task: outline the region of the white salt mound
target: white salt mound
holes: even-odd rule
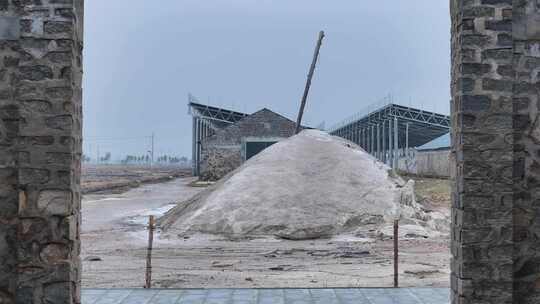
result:
[[[189,201],[180,204],[165,215],[160,221],[162,228],[176,234],[182,235],[200,233],[216,234],[237,237],[272,235],[288,239],[311,239],[331,236],[342,233],[361,233],[368,228],[372,231],[386,226],[396,218],[400,218],[408,224],[422,226],[427,231],[437,229],[431,215],[426,214],[415,201],[412,181],[406,184],[400,177],[392,176],[390,168],[380,162],[353,143],[320,131],[306,130],[299,134],[271,146],[211,187]]]

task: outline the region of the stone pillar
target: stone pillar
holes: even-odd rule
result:
[[[0,284],[0,303],[80,303],[80,243],[79,238],[80,212],[80,176],[82,113],[82,92],[83,0],[47,1],[33,1],[1,0],[0,5],[0,147]]]
[[[538,235],[540,230],[540,134],[538,89],[540,66],[540,3],[535,0],[507,1],[503,0],[487,0],[477,1],[451,0],[452,29],[452,158],[456,163],[456,170],[453,174],[452,225],[452,303],[538,303],[540,299],[540,243]]]
[[[518,303],[540,303],[540,158],[540,20],[540,1],[513,1],[513,66],[515,73],[515,82],[513,90],[514,164],[513,226],[514,236],[514,301]],[[506,72],[503,67],[499,72],[506,77],[512,76],[509,68]]]

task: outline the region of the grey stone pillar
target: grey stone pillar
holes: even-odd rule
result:
[[[515,72],[515,81],[513,89],[514,165],[513,225],[514,237],[514,288],[514,300],[520,303],[540,303],[540,242],[539,238],[540,230],[540,100],[540,8],[540,1],[513,1],[513,65]],[[497,71],[507,80],[512,76],[511,69],[505,70],[501,68]]]
[[[512,303],[513,296],[512,195],[512,162],[513,158],[512,117],[512,107],[503,104],[512,102],[512,80],[506,80],[498,73],[499,67],[509,68],[512,75],[511,61],[512,55],[511,20],[505,23],[503,15],[511,19],[511,6],[504,1],[491,1],[496,4],[484,5],[469,1],[452,0],[452,124],[452,141],[457,167],[453,188],[452,211],[452,256],[451,269],[452,303]],[[497,27],[507,29],[499,32],[488,27]],[[510,15],[503,13],[503,9],[510,10]]]
[[[0,4],[0,147],[0,284],[0,303],[80,303],[80,242],[79,238],[80,216],[80,184],[82,109],[82,93],[83,1],[30,1],[2,0]]]
[[[540,224],[539,208],[540,192],[540,138],[538,73],[540,69],[540,6],[538,1],[529,0],[515,1],[475,1],[451,0],[452,29],[452,158],[457,166],[453,174],[452,225],[452,303],[538,303],[540,299],[540,242],[538,236]]]

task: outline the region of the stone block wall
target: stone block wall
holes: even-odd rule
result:
[[[453,0],[452,5],[452,108],[452,140],[454,157],[457,168],[454,179],[452,203],[452,271],[451,284],[453,292],[453,303],[513,303],[513,196],[513,160],[512,89],[513,85],[512,48],[512,1],[490,0],[467,1]]]
[[[240,166],[243,161],[241,153],[241,145],[235,145],[230,146],[224,145],[215,145],[211,144],[205,145],[203,143],[202,161],[200,179],[204,181],[217,181]]]
[[[453,150],[451,159],[455,161],[456,171],[453,175],[452,230],[452,284],[453,303],[540,303],[540,268],[539,249],[540,220],[539,215],[540,191],[540,149],[538,117],[538,73],[540,69],[540,2],[533,0],[451,0],[452,28],[452,134]]]
[[[220,130],[217,130],[215,134],[203,140],[201,144],[201,162],[200,166],[201,170],[200,175],[200,180],[218,180],[241,165],[243,160],[242,155],[242,140],[247,137],[268,138],[287,138],[295,134],[296,123],[278,114],[267,109],[264,109],[246,117],[235,124]]]
[[[80,303],[80,263],[79,259],[80,187],[81,132],[82,124],[82,96],[83,0],[0,0],[0,229],[0,303]]]
[[[515,72],[515,81],[513,89],[514,131],[514,195],[513,199],[514,207],[513,217],[514,225],[514,300],[518,303],[540,303],[540,110],[540,1],[514,1],[513,12],[513,34],[514,38],[513,49],[513,65]]]

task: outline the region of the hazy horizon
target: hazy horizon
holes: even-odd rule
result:
[[[155,133],[156,155],[191,156],[191,118],[187,112],[187,94],[191,93],[204,103],[250,113],[266,107],[295,120],[318,30],[324,30],[326,35],[304,118],[307,125],[316,126],[325,121],[327,128],[366,106],[391,94],[396,102],[446,114],[449,110],[450,90],[450,22],[447,2],[423,0],[397,2],[386,0],[375,4],[346,0],[338,4],[319,0],[278,1],[262,0],[199,1],[193,0],[161,0],[159,5],[141,0],[93,0],[85,4],[84,151],[94,159],[99,145],[100,154],[111,152],[114,159],[127,154],[141,154],[149,150],[151,133]]]

